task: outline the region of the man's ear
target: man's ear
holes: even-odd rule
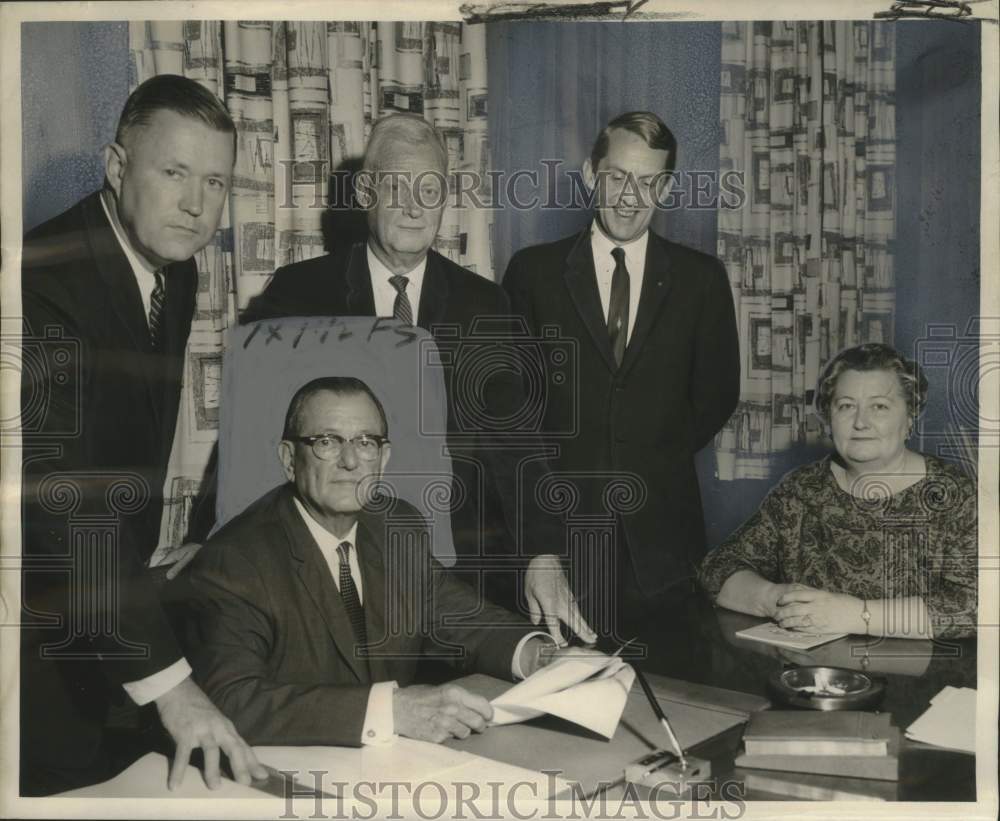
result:
[[[584,162],[582,170],[583,172],[583,178],[585,183],[589,189],[593,190],[596,182],[596,173],[592,166],[590,158],[587,158]]]
[[[386,467],[389,461],[391,453],[391,448],[389,443],[385,443],[381,448],[380,457],[380,467],[379,471],[380,475],[385,472]]]
[[[110,142],[104,149],[105,176],[116,197],[120,195],[122,181],[127,163],[127,153],[124,147],[116,142]]]
[[[290,482],[294,482],[295,473],[294,466],[294,444],[287,440],[281,440],[278,445],[278,453],[286,478]]]
[[[358,204],[363,210],[369,210],[374,204],[376,196],[375,179],[375,174],[369,170],[363,169],[357,173],[355,180],[355,197]]]

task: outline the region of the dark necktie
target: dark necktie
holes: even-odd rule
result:
[[[149,315],[149,325],[151,346],[153,350],[158,350],[162,342],[162,323],[165,299],[164,276],[162,270],[156,270],[154,274],[156,283],[151,295]]]
[[[413,314],[411,304],[406,294],[406,289],[409,283],[409,279],[401,275],[395,275],[390,277],[389,281],[394,286],[397,291],[397,295],[394,302],[393,311],[393,317],[409,325],[413,325]]]
[[[630,278],[625,262],[625,251],[620,247],[615,247],[611,253],[616,263],[612,277],[608,321],[608,330],[612,349],[617,365],[621,366],[624,357],[627,341],[629,318],[629,304]]]
[[[350,542],[345,541],[338,544],[337,551],[340,559],[339,578],[340,593],[351,622],[357,647],[367,647],[367,638],[363,608],[350,569],[349,554],[351,547]]]

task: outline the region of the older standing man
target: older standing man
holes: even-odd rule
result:
[[[22,421],[24,437],[23,528],[24,586],[21,643],[21,795],[44,795],[105,780],[144,751],[134,738],[127,744],[106,726],[110,706],[130,698],[138,705],[155,704],[161,722],[177,746],[168,785],[179,785],[193,747],[203,748],[207,784],[218,787],[220,749],[240,782],[267,776],[249,748],[193,681],[144,564],[156,546],[163,503],[162,492],[178,409],[184,353],[194,308],[198,274],[192,256],[214,237],[229,190],[235,158],[236,129],[224,106],[197,82],[163,74],[138,86],[124,106],[114,141],[105,148],[106,186],[25,236],[22,281],[26,357],[22,383]],[[55,350],[51,369],[31,367],[26,352]]]
[[[421,117],[397,113],[381,119],[373,129],[365,152],[358,200],[367,213],[368,241],[277,270],[265,290],[248,306],[243,322],[286,316],[390,316],[425,329],[450,348],[474,338],[471,330],[477,319],[501,320],[505,329],[511,309],[503,289],[432,250],[446,202],[447,153],[434,128]],[[444,363],[448,398],[448,438],[453,457],[455,481],[465,489],[456,498],[466,497],[452,513],[452,528],[460,565],[483,556],[535,556],[563,552],[565,532],[560,522],[537,505],[534,490],[547,468],[538,459],[525,465],[522,486],[517,485],[520,455],[505,444],[502,431],[486,430],[470,432],[463,427],[463,394],[476,387],[454,385],[454,359]],[[491,420],[514,418],[525,402],[520,376],[501,368],[484,380],[483,397]],[[563,638],[547,592],[555,589],[546,573],[538,584],[529,569],[526,589],[529,611],[535,624],[544,616],[551,636],[562,644]],[[596,638],[570,601],[562,619],[588,642]],[[515,544],[520,520],[524,520],[525,544]],[[497,600],[511,607],[517,606],[506,590]]]

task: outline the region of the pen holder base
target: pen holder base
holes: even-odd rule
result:
[[[624,773],[625,781],[656,790],[657,792],[681,796],[689,792],[692,784],[708,780],[711,775],[711,762],[689,756],[686,757],[686,767],[682,767],[680,761],[675,753],[665,750],[656,750],[626,767]]]

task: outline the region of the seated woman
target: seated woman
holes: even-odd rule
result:
[[[816,413],[828,428],[836,453],[790,472],[768,494],[757,513],[705,558],[698,577],[720,607],[772,618],[783,628],[821,633],[851,633],[916,638],[952,638],[975,634],[977,610],[977,495],[975,482],[956,466],[905,447],[914,422],[926,404],[928,382],[915,365],[884,344],[866,344],[840,352],[829,364],[818,382],[815,401]]]

